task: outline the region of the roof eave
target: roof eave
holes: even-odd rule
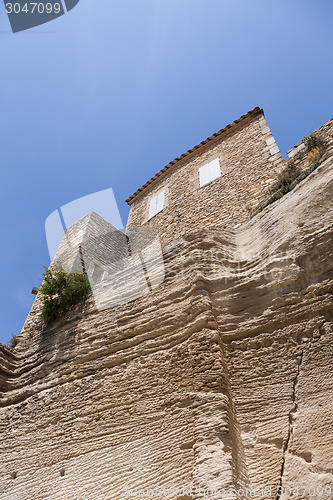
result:
[[[197,145],[169,163],[160,171],[126,200],[126,202],[130,205],[140,197],[154,185],[159,181],[164,178],[167,174],[186,160],[186,161],[213,144],[236,130],[251,120],[258,115],[264,113],[262,108],[257,107],[250,111],[222,129]]]

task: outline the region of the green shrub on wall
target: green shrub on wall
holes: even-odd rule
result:
[[[315,148],[324,149],[325,145],[325,138],[321,133],[317,132],[312,132],[307,136],[305,136],[302,140],[302,141],[305,145],[308,151],[310,151],[314,149]]]
[[[286,194],[291,191],[302,181],[314,171],[320,164],[327,146],[325,138],[321,133],[311,133],[308,137],[303,138],[303,142],[307,147],[308,152],[306,156],[305,169],[301,172],[299,168],[295,165],[295,161],[291,160],[285,164],[281,171],[277,173],[275,180],[272,185],[268,188],[266,195],[267,199],[255,206],[249,203],[245,206],[251,218],[260,212],[269,205],[280,199]]]
[[[294,159],[286,163],[285,167],[278,173],[275,181],[269,189],[269,193],[274,196],[275,192],[280,192],[281,196],[282,196],[291,190],[291,185],[293,181],[297,178],[300,173],[298,168],[295,165]]]
[[[84,300],[89,296],[91,289],[89,281],[86,275],[79,273],[68,273],[61,271],[56,271],[52,273],[49,269],[43,274],[44,278],[43,282],[39,290],[42,295],[41,301],[42,299],[41,317],[47,324],[70,309],[74,305]]]

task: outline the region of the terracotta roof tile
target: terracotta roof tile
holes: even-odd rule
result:
[[[188,150],[188,151],[172,161],[157,173],[125,201],[130,205],[142,194],[149,188],[154,181],[162,176],[185,158],[187,157],[215,139],[228,134],[232,132],[241,125],[248,121],[257,115],[263,113],[263,109],[256,107],[243,116],[233,122],[206,139],[199,144]]]

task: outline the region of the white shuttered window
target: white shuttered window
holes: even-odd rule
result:
[[[165,190],[163,190],[150,200],[148,220],[158,213],[164,208],[165,204]]]
[[[221,172],[220,163],[218,158],[216,158],[216,159],[210,162],[199,168],[199,173],[200,187],[202,187],[208,184],[214,180],[220,177],[221,177]]]

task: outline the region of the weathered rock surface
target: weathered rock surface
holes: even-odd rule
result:
[[[33,326],[34,314],[29,317],[17,348],[12,350],[2,346],[0,352],[0,381],[2,393],[0,414],[1,442],[0,499],[125,499],[127,489],[193,487],[191,492],[179,492],[174,498],[204,498],[203,489],[225,488],[225,499],[243,498],[234,488],[268,488],[266,498],[289,498],[287,489],[279,496],[278,487],[295,489],[293,498],[320,498],[332,498],[329,488],[333,489],[333,346],[333,273],[332,254],[333,178],[332,157],[329,153],[325,162],[293,191],[235,231],[204,229],[188,233],[165,249],[165,279],[162,285],[144,297],[109,310],[98,312],[91,301],[76,308],[44,330]],[[136,491],[131,498],[153,498]]]

